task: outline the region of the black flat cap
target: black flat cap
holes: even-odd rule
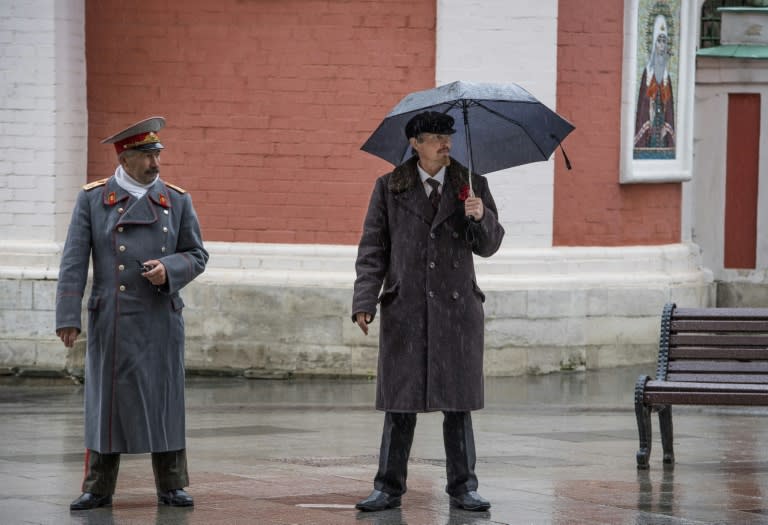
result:
[[[409,120],[405,127],[405,134],[408,139],[417,137],[420,133],[429,133],[445,135],[453,134],[457,131],[454,128],[454,118],[446,114],[434,111],[426,111],[416,115]]]

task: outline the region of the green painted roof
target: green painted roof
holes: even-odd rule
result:
[[[728,7],[720,7],[716,9],[721,12],[725,11],[730,12],[756,12],[758,13],[768,11],[768,8],[764,7],[758,7],[756,6],[752,7],[744,6],[740,7],[734,6]]]
[[[747,59],[768,59],[768,45],[763,45],[728,44],[730,45],[724,45],[701,49],[697,51],[697,56],[712,57]]]

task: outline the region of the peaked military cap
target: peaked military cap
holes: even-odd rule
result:
[[[165,118],[157,116],[148,118],[136,123],[121,131],[101,141],[102,144],[113,144],[118,154],[128,150],[151,151],[164,149],[157,134],[158,131],[165,126]]]
[[[409,120],[405,127],[405,134],[408,139],[417,137],[420,133],[431,133],[444,135],[453,134],[457,131],[453,128],[454,122],[454,118],[446,114],[434,111],[425,111],[416,115]]]

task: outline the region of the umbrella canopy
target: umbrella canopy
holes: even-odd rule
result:
[[[458,81],[431,89],[412,93],[403,98],[385,118],[361,148],[397,166],[411,156],[410,146],[404,131],[406,123],[416,114],[425,111],[436,111],[448,114],[455,119],[457,132],[454,137],[451,155],[475,173],[482,174],[529,163],[547,160],[562,141],[575,127],[546,106],[517,84],[473,83]]]

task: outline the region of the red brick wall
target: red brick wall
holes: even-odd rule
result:
[[[554,200],[553,245],[609,246],[679,243],[681,239],[681,184],[619,184],[621,121],[621,93],[624,2],[613,0],[560,0],[558,16],[558,59],[557,110],[575,124],[576,129],[566,140],[564,146],[574,166],[570,172],[560,162],[556,162]]]
[[[435,3],[403,0],[189,0],[174,2],[155,0],[86,0],[86,47],[89,124],[88,180],[111,176],[115,166],[114,150],[98,141],[132,123],[153,114],[167,117],[167,126],[160,134],[166,149],[161,158],[163,178],[190,190],[207,240],[291,243],[357,244],[373,181],[392,166],[358,149],[393,105],[406,93],[435,86]]]

